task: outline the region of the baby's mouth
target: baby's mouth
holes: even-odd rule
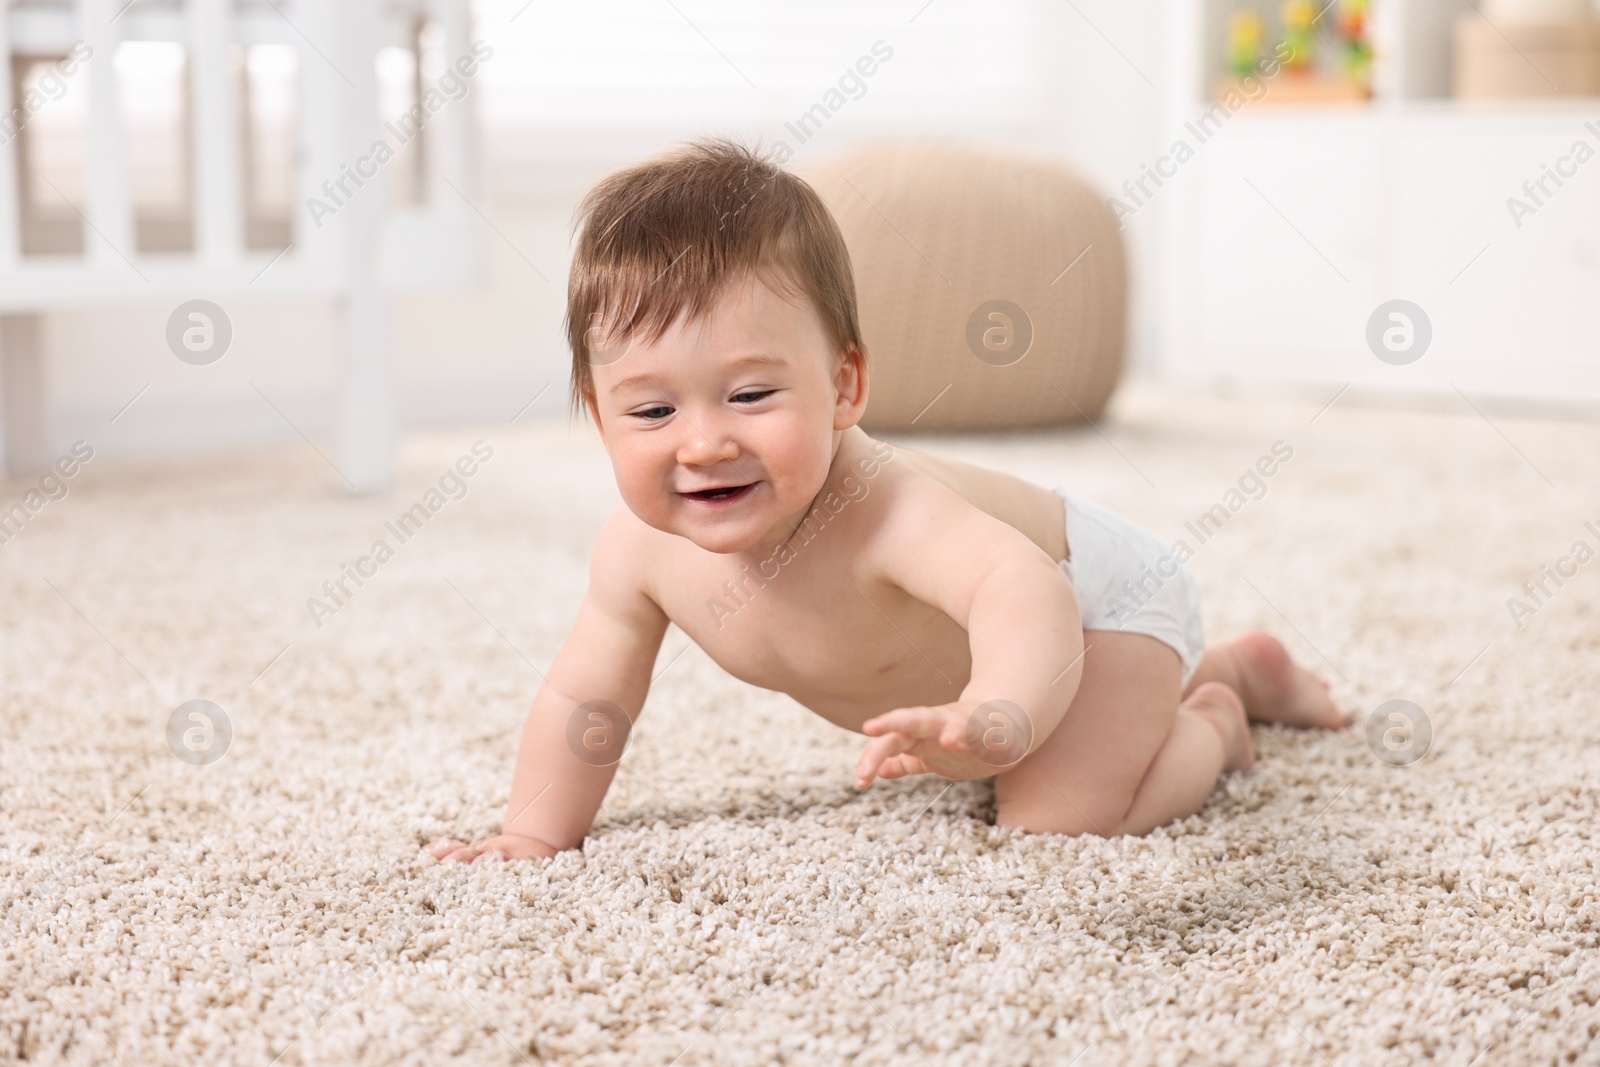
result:
[[[721,487],[680,494],[690,499],[699,501],[716,502],[726,501],[741,498],[749,493],[757,483],[750,483],[742,485]]]

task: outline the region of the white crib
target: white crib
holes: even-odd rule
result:
[[[375,59],[381,45],[416,45],[418,26],[431,25],[449,61],[472,53],[467,0],[0,0],[0,57],[55,55],[86,43],[94,53],[72,77],[87,78],[86,142],[81,255],[31,254],[25,248],[19,192],[19,136],[0,137],[0,369],[6,463],[14,475],[40,470],[53,459],[40,314],[123,303],[175,307],[191,299],[206,299],[223,306],[267,298],[330,297],[340,311],[344,366],[336,466],[353,490],[381,490],[391,479],[397,440],[396,401],[389,360],[386,297],[399,291],[478,282],[482,272],[482,237],[473,205],[478,191],[473,90],[427,118],[421,193],[410,207],[391,207],[382,172],[319,227],[305,207],[310,198],[328,199],[322,184],[365,155],[382,135]],[[189,239],[182,253],[138,252],[113,52],[121,40],[172,40],[188,47]],[[296,166],[286,249],[247,248],[242,119],[233,48],[257,43],[285,44],[297,49]],[[0,118],[16,113],[13,77],[0,77]]]

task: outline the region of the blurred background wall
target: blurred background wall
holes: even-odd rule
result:
[[[480,124],[487,278],[482,291],[430,293],[394,301],[393,349],[402,421],[407,426],[508,419],[547,386],[525,418],[563,412],[568,356],[561,334],[573,207],[584,190],[604,173],[686,138],[710,133],[791,144],[796,169],[876,136],[931,134],[1023,147],[1069,159],[1107,187],[1153,146],[1160,91],[1118,54],[1119,48],[1153,81],[1161,76],[1160,4],[1084,0],[1077,7],[1038,0],[989,2],[748,4],[719,0],[631,0],[585,5],[519,0],[477,0],[473,33],[495,49],[473,81]],[[257,394],[258,387],[309,435],[333,432],[339,377],[336,328],[325,301],[227,301],[235,338],[225,359],[197,368],[174,361],[164,342],[167,304],[47,314],[44,325],[54,438],[68,443],[87,425],[116,453],[137,453],[286,439],[296,432]],[[124,47],[113,60],[147,86],[145,128],[130,123],[129,142],[147,144],[139,195],[152,204],[181,186],[175,154],[158,152],[163,70],[174,60],[160,49]],[[893,55],[804,143],[788,129],[875,46]],[[59,140],[61,174],[75,173],[70,150],[84,109],[69,93],[33,120],[40,137]],[[1137,361],[1152,355],[1149,289],[1141,285],[1133,342]],[[1142,221],[1128,236],[1148,264],[1155,227]],[[267,88],[275,84],[271,55],[252,57]],[[108,429],[108,420],[148,385],[140,399]]]
[[[724,0],[611,0],[595,4],[476,0],[472,35],[494,48],[469,88],[477,108],[483,184],[471,210],[486,242],[484,286],[395,298],[392,346],[402,424],[411,427],[564,415],[568,353],[560,336],[573,206],[598,176],[693,135],[716,134],[790,145],[798,171],[869,139],[913,134],[954,137],[1063,159],[1121,204],[1130,266],[1129,359],[1132,372],[1200,381],[1282,381],[1332,390],[1353,383],[1438,393],[1459,384],[1484,395],[1600,400],[1600,362],[1587,311],[1600,274],[1599,165],[1569,175],[1568,184],[1520,220],[1506,202],[1588,137],[1583,122],[1600,117],[1600,88],[1577,87],[1565,72],[1536,100],[1462,100],[1456,68],[1458,19],[1487,16],[1465,1],[1373,0],[1375,100],[1283,100],[1268,92],[1216,120],[1205,143],[1184,130],[1213,109],[1240,35],[1239,9],[1259,11],[1262,55],[1286,32],[1280,5],[1191,0],[816,0],[807,4]],[[235,341],[224,360],[202,369],[173,360],[163,337],[172,302],[46,314],[51,436],[64,446],[90,425],[113,452],[132,455],[235,446],[333,433],[339,384],[337,331],[327,301],[270,299],[229,301]],[[148,219],[182,207],[181,153],[172,151],[174,65],[182,53],[125,45],[109,58],[129,95],[130,168]],[[254,150],[260,203],[294,212],[293,148],[270,137],[275,107],[293,107],[292,79],[266,50],[249,58],[264,134]],[[1367,352],[1363,327],[1377,305],[1399,295],[1433,309],[1435,359],[1399,374]],[[52,153],[67,199],[83,106],[69,77],[66,92],[32,119],[38,154]],[[866,55],[881,59],[819,129],[794,125]],[[416,76],[394,55],[378,64],[388,93]],[[1536,72],[1555,63],[1527,45],[1522,59]],[[1194,141],[1194,159],[1169,160],[1179,139]],[[1153,167],[1171,176],[1131,192]],[[269,211],[259,240],[272,245]]]

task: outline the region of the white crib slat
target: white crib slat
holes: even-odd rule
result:
[[[277,6],[298,31],[295,42],[298,50],[297,134],[299,138],[298,195],[290,211],[292,241],[299,255],[307,262],[316,262],[321,270],[343,273],[341,243],[349,233],[341,210],[330,217],[319,211],[314,220],[310,205],[314,200],[331,208],[339,207],[334,196],[323,190],[323,182],[338,181],[348,145],[344,117],[346,97],[358,91],[345,81],[337,66],[342,52],[335,45],[341,38],[340,6],[321,0],[280,1]],[[304,46],[299,34],[309,41],[322,42],[326,55]]]
[[[19,195],[16,142],[22,116],[12,114],[14,106],[11,85],[11,45],[9,27],[9,0],[0,0],[0,273],[13,268],[20,256]]]
[[[232,0],[191,0],[189,17],[191,81],[190,89],[193,112],[196,249],[201,263],[227,265],[239,261],[243,251],[240,116],[235,78],[231,65],[234,44]]]
[[[5,468],[14,476],[33,476],[45,469],[53,457],[50,445],[50,405],[45,353],[42,343],[42,316],[36,313],[0,314],[0,422],[3,426]]]
[[[332,243],[345,283],[338,310],[344,344],[340,428],[336,453],[338,468],[355,492],[381,491],[392,482],[397,449],[398,429],[387,298],[379,276],[378,253],[387,206],[386,186],[382,169],[361,184],[341,184],[338,211],[308,236],[308,247],[320,251]],[[308,19],[300,25],[309,39],[333,42],[326,59],[305,55],[306,70],[304,106],[308,132],[327,140],[326,159],[315,159],[304,178],[308,195],[330,199],[321,182],[341,183],[345,165],[354,166],[380,136],[375,61],[379,37],[380,0],[342,0],[336,5],[311,0],[295,4],[294,17]]]
[[[119,29],[111,22],[114,15],[113,0],[75,0],[80,30],[94,51],[83,73],[89,78],[89,113],[86,134],[87,199],[86,216],[92,228],[84,237],[89,260],[108,267],[136,257],[133,214],[128,191],[126,156],[114,62]]]
[[[463,209],[459,197],[444,182],[445,178],[464,194],[477,200],[479,196],[477,166],[478,151],[476,125],[473,119],[479,101],[464,99],[446,107],[430,121],[428,172],[429,180],[428,199],[431,205],[447,205]],[[429,0],[429,15],[442,29],[443,63],[451,68],[465,56],[477,64],[472,78],[464,78],[469,99],[482,92],[482,66],[472,54],[471,15],[465,0]]]
[[[385,133],[377,125],[374,59],[380,19],[393,19],[397,9],[426,10],[446,29],[448,60],[470,52],[467,0],[280,0],[231,12],[225,0],[190,0],[145,14],[125,0],[76,0],[24,6],[0,0],[0,62],[26,38],[62,47],[80,38],[93,46],[92,58],[80,66],[72,91],[88,97],[84,200],[85,257],[22,257],[16,145],[0,142],[0,315],[94,306],[135,296],[186,299],[204,291],[214,297],[337,297],[348,328],[345,448],[351,480],[363,486],[380,485],[387,476],[394,422],[393,384],[384,327],[385,286],[464,285],[479,279],[481,222],[453,192],[438,193],[444,176],[475,200],[477,183],[469,100],[454,104],[435,117],[430,147],[430,210],[390,213],[383,170],[358,182],[348,169]],[[193,121],[211,172],[195,174],[196,255],[141,258],[138,253],[128,146],[113,62],[122,35],[189,41],[196,52]],[[225,43],[240,32],[297,49],[301,74],[296,157],[298,181],[293,255],[244,254],[242,213],[227,206],[243,200],[241,145],[244,127],[226,114],[238,100],[216,69],[226,70]],[[40,186],[41,205],[68,210],[56,191]],[[323,201],[318,229],[307,201]],[[235,179],[221,176],[231,157]],[[207,11],[191,14],[193,3],[208,3]],[[11,86],[0,78],[0,104]],[[450,125],[459,111],[463,129]]]

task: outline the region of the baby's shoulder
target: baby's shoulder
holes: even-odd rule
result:
[[[959,511],[971,506],[972,488],[994,472],[978,467],[953,461],[901,446],[895,446],[881,459],[875,480],[883,489],[882,502],[891,515],[915,517],[932,513]]]
[[[909,543],[923,543],[956,534],[971,517],[980,513],[960,481],[949,477],[941,462],[922,453],[896,446],[892,455],[885,459],[875,477],[864,480],[864,489],[874,497],[864,537],[865,541],[879,551],[895,556],[904,552]]]
[[[652,560],[658,558],[664,547],[655,541],[664,535],[639,519],[624,503],[619,503],[602,525],[592,545],[590,571],[595,576],[603,574],[608,582],[618,588],[626,587],[629,593],[649,595],[652,585]]]
[[[1047,489],[1003,472],[897,446],[894,458],[885,464],[884,492],[878,509],[873,556],[898,574],[913,566],[945,568],[957,561],[990,560],[1042,550],[1053,559],[1066,558],[1061,499]]]

